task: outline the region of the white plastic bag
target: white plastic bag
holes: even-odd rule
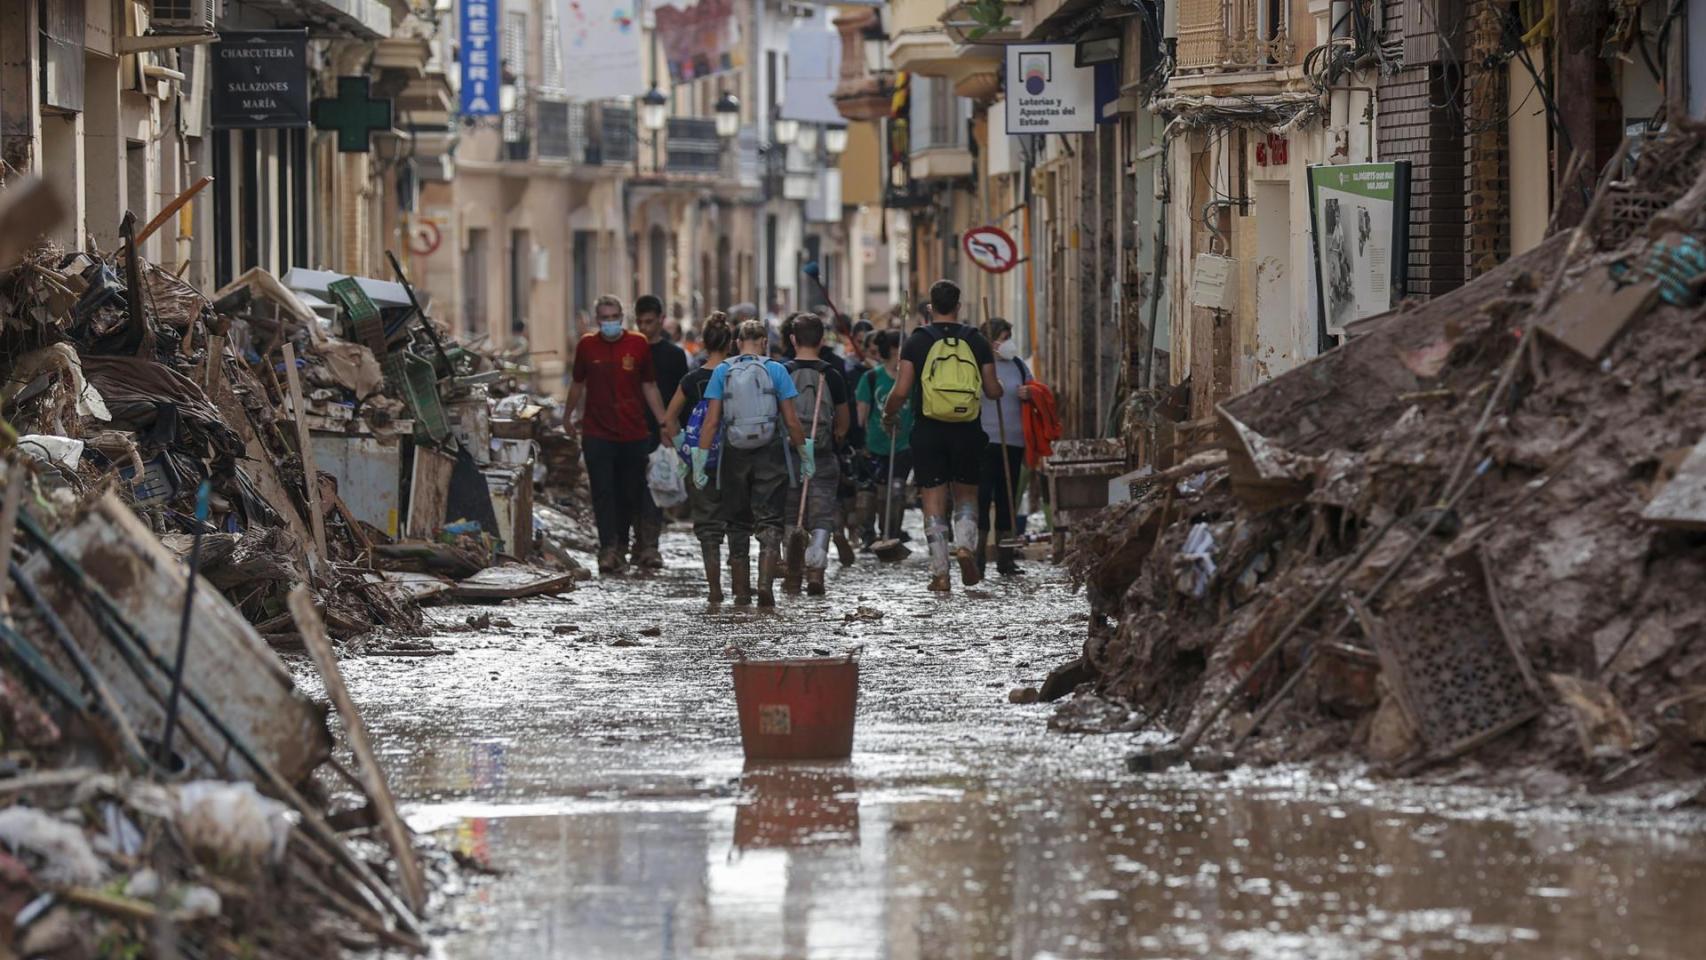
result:
[[[648,470],[648,484],[653,500],[657,507],[665,509],[680,505],[688,500],[685,479],[686,469],[673,449],[661,444],[649,457]]]

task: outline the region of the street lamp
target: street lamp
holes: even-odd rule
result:
[[[727,91],[724,91],[714,106],[716,131],[719,137],[726,140],[734,138],[740,131],[740,105],[738,99]]]
[[[796,120],[777,117],[773,124],[773,139],[775,143],[785,146],[793,143],[800,131],[800,123]]]
[[[815,153],[818,143],[819,129],[816,124],[806,123],[801,125],[798,130],[795,145],[803,152],[809,155]]]
[[[640,122],[646,130],[654,132],[661,130],[667,124],[668,98],[655,84],[640,98]]]
[[[824,147],[827,153],[833,156],[843,154],[848,145],[849,133],[846,124],[828,126],[824,132]]]
[[[881,73],[886,67],[886,52],[888,38],[883,28],[879,14],[863,32],[863,49],[866,71],[870,75]]]

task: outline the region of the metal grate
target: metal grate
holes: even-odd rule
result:
[[[541,159],[573,160],[570,102],[559,100],[541,100],[536,103],[537,115],[537,153]]]
[[[631,108],[607,103],[601,106],[599,128],[599,159],[595,161],[589,154],[587,161],[615,165],[632,163],[636,156],[635,111]]]
[[[717,134],[715,120],[700,118],[673,117],[668,119],[667,134],[667,168],[673,172],[715,174],[721,170],[723,145]]]
[[[1478,552],[1447,572],[1438,584],[1417,594],[1400,607],[1364,621],[1406,716],[1433,759],[1446,759],[1474,748],[1538,715],[1543,705],[1538,685],[1519,645],[1509,633],[1482,555]]]

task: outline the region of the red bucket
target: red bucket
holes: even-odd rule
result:
[[[732,667],[742,740],[746,758],[753,760],[841,759],[851,755],[858,680],[858,664],[851,655],[841,658],[777,660],[741,660]]]

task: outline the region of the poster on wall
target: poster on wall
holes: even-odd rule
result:
[[[1388,311],[1406,294],[1408,249],[1407,232],[1410,215],[1410,162],[1392,162],[1330,165],[1317,164],[1308,166],[1313,243],[1322,334],[1342,335],[1347,324]],[[1328,346],[1323,335],[1322,350]]]
[[[641,66],[641,30],[638,22],[639,6],[637,0],[557,0],[565,88],[581,99],[594,100],[637,96],[644,91]]]
[[[1096,123],[1097,105],[1096,67],[1076,67],[1076,44],[1015,44],[1007,47],[1005,104],[1008,135],[1094,132]]]

